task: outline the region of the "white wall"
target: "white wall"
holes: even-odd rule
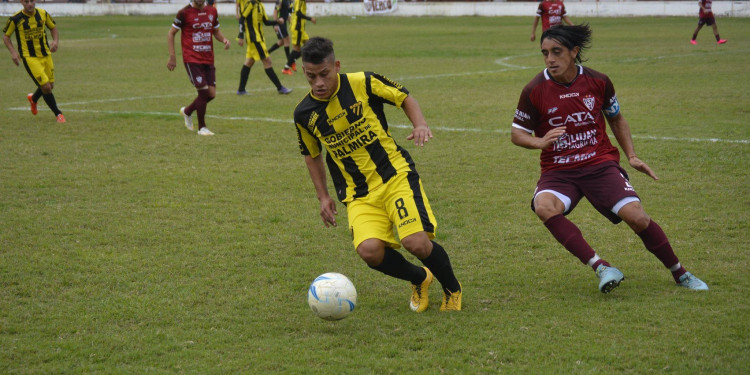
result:
[[[687,1],[588,1],[581,2],[566,1],[566,8],[571,16],[576,17],[657,16],[693,16],[697,18],[698,10],[697,0]],[[408,2],[400,2],[396,11],[390,14],[397,16],[532,16],[537,6],[537,2]],[[103,4],[91,3],[37,3],[38,6],[48,11],[54,16],[107,15],[173,15],[189,1],[171,4],[159,3]],[[365,16],[363,3],[308,3],[308,14],[312,16]],[[750,17],[750,1],[713,1],[714,14],[719,17]],[[0,3],[0,15],[9,16],[22,8],[19,3]],[[234,3],[219,3],[218,8],[221,16],[234,16]],[[273,7],[272,3],[265,3],[268,13],[272,14]]]

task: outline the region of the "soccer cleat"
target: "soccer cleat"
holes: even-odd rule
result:
[[[709,290],[708,285],[704,282],[690,273],[691,272],[687,272],[681,276],[680,276],[679,280],[678,285],[689,289],[696,290]]]
[[[297,72],[296,63],[297,62],[293,63],[292,62],[291,69],[295,72]]]
[[[57,123],[66,123],[66,120],[63,114],[61,113],[56,116]]]
[[[597,276],[600,280],[599,286],[599,290],[603,293],[609,293],[614,289],[619,286],[624,277],[623,273],[614,267],[610,267],[602,265],[599,265],[595,271]]]
[[[444,293],[443,300],[439,311],[460,311],[462,307],[462,287],[459,281],[459,290],[455,292],[449,293]]]
[[[279,94],[286,95],[292,92],[292,89],[287,88],[282,86],[278,91]]]
[[[247,95],[248,93],[247,91],[243,90],[239,90],[235,93],[238,95]]]
[[[690,43],[693,45],[697,45],[697,41],[695,40],[690,40]]]
[[[428,291],[429,287],[433,280],[433,275],[429,269],[425,267],[421,267],[426,271],[426,277],[420,284],[416,285],[412,284],[412,295],[410,301],[410,309],[416,312],[421,312],[425,311],[428,307],[429,300]]]
[[[717,44],[724,44],[728,41],[725,39],[721,39],[717,41]]]
[[[199,129],[197,133],[197,134],[205,136],[211,136],[215,134],[208,129],[209,128],[204,127],[200,129]]]
[[[27,96],[27,98],[30,104],[31,113],[36,116],[38,112],[37,107],[37,103],[33,101],[33,94],[31,93],[30,92]]]
[[[282,74],[288,75],[292,75],[294,74],[291,69],[285,67],[282,71]]]
[[[181,107],[180,110],[180,114],[182,114],[184,116],[185,126],[188,130],[193,131],[193,125],[192,116],[190,115],[185,114],[185,107]]]

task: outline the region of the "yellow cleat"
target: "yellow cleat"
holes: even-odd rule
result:
[[[412,284],[412,294],[410,302],[410,307],[413,311],[417,312],[421,312],[425,311],[428,307],[429,302],[428,291],[429,287],[433,281],[433,275],[429,269],[425,267],[422,268],[426,271],[426,276],[424,280],[421,284],[417,285]]]
[[[459,291],[444,294],[440,310],[443,311],[460,311],[462,307],[462,287],[459,281]]]

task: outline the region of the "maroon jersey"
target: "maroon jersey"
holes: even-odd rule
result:
[[[613,117],[619,114],[619,106],[613,85],[607,76],[589,68],[578,66],[578,74],[571,84],[566,86],[553,80],[546,69],[540,73],[523,89],[514,118],[513,127],[532,133],[537,137],[542,137],[553,128],[564,126],[567,132],[549,148],[542,150],[540,158],[542,171],[573,169],[609,161],[619,162],[619,151],[611,143],[606,133],[606,122],[604,116]]]
[[[542,18],[542,32],[553,26],[557,26],[562,24],[562,18],[566,13],[565,7],[562,0],[553,1],[545,0],[539,3],[536,15]],[[710,0],[701,0],[704,1],[712,1]]]
[[[713,14],[712,11],[712,0],[699,0],[699,5],[700,3],[703,7],[700,8],[699,13],[699,18],[704,18],[709,17]],[[705,13],[704,11],[705,8]]]
[[[177,14],[172,26],[181,30],[181,43],[183,60],[185,63],[214,64],[213,41],[213,34],[214,30],[219,28],[218,14],[216,8],[211,6],[204,6],[201,10],[189,5],[180,10]]]

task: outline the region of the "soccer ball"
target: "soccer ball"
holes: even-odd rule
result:
[[[355,308],[357,299],[357,293],[355,288],[351,281],[344,274],[329,272],[318,276],[311,284],[308,290],[308,303],[313,312],[319,317],[326,320],[339,320],[344,318],[350,314]]]

